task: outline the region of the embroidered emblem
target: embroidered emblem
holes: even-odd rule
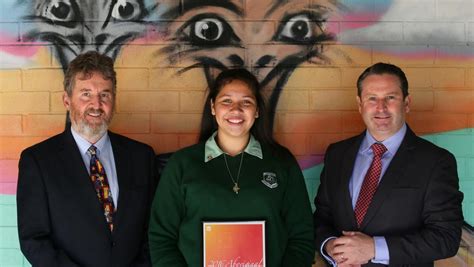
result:
[[[266,185],[268,187],[272,189],[273,189],[279,186],[278,185],[276,174],[272,172],[264,172],[263,174],[262,183]]]

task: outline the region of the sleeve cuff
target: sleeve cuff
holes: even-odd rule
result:
[[[388,248],[387,243],[384,237],[378,236],[374,236],[375,254],[375,258],[371,260],[371,262],[376,263],[388,265],[390,257],[389,256],[389,252]]]
[[[337,266],[336,262],[328,255],[326,253],[324,250],[324,247],[325,245],[329,240],[336,239],[336,237],[329,237],[323,242],[320,248],[320,254],[325,258],[327,262],[331,264],[331,266]]]

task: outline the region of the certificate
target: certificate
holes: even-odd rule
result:
[[[234,221],[232,222],[203,222],[203,256],[204,262],[203,266],[208,267],[265,267],[265,221]]]

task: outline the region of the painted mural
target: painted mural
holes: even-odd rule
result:
[[[272,117],[272,127],[276,137],[296,155],[304,172],[310,197],[315,195],[325,149],[329,143],[359,133],[363,128],[355,103],[355,79],[366,66],[379,61],[391,62],[402,67],[407,73],[414,102],[408,121],[412,128],[427,139],[450,150],[457,158],[461,189],[464,193],[463,209],[466,225],[460,250],[456,258],[438,262],[436,266],[467,266],[474,264],[472,227],[474,223],[474,0],[426,0],[422,1],[394,0],[376,1],[366,0],[78,0],[3,0],[0,12],[0,168],[0,266],[29,266],[20,253],[16,236],[15,193],[18,160],[21,150],[62,130],[67,122],[65,111],[58,102],[62,89],[61,84],[63,70],[76,55],[89,50],[96,50],[115,59],[119,75],[118,99],[114,130],[152,145],[158,154],[170,152],[195,142],[206,90],[221,70],[244,66],[257,76],[262,84]]]
[[[306,1],[298,0],[294,1],[248,1],[244,8],[243,1],[189,1],[164,3],[157,9],[162,10],[163,17],[170,22],[163,25],[170,30],[170,35],[166,39],[171,43],[156,52],[165,56],[170,65],[175,65],[178,60],[185,62],[183,67],[179,68],[178,73],[186,72],[191,69],[198,68],[202,69],[208,83],[212,83],[218,72],[228,68],[237,67],[246,67],[256,75],[264,88],[271,113],[274,117],[280,95],[293,71],[302,63],[325,64],[329,63],[329,59],[324,55],[324,43],[334,41],[336,35],[328,29],[327,20],[332,16],[336,14],[340,6],[336,1],[316,1],[310,4]]]

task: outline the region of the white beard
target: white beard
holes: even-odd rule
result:
[[[95,127],[90,127],[90,125],[82,120],[80,120],[78,124],[77,124],[73,122],[72,123],[73,128],[81,135],[85,137],[86,137],[86,139],[98,140],[99,139],[107,132],[108,128],[108,123],[104,122],[99,125]]]
[[[91,125],[86,119],[81,116],[77,116],[77,120],[75,120],[75,112],[71,110],[70,113],[70,118],[73,129],[82,136],[89,141],[93,140],[97,141],[107,132],[109,124],[112,118],[112,116],[108,119],[102,120],[100,124],[95,125]],[[85,114],[88,112],[86,110]]]

